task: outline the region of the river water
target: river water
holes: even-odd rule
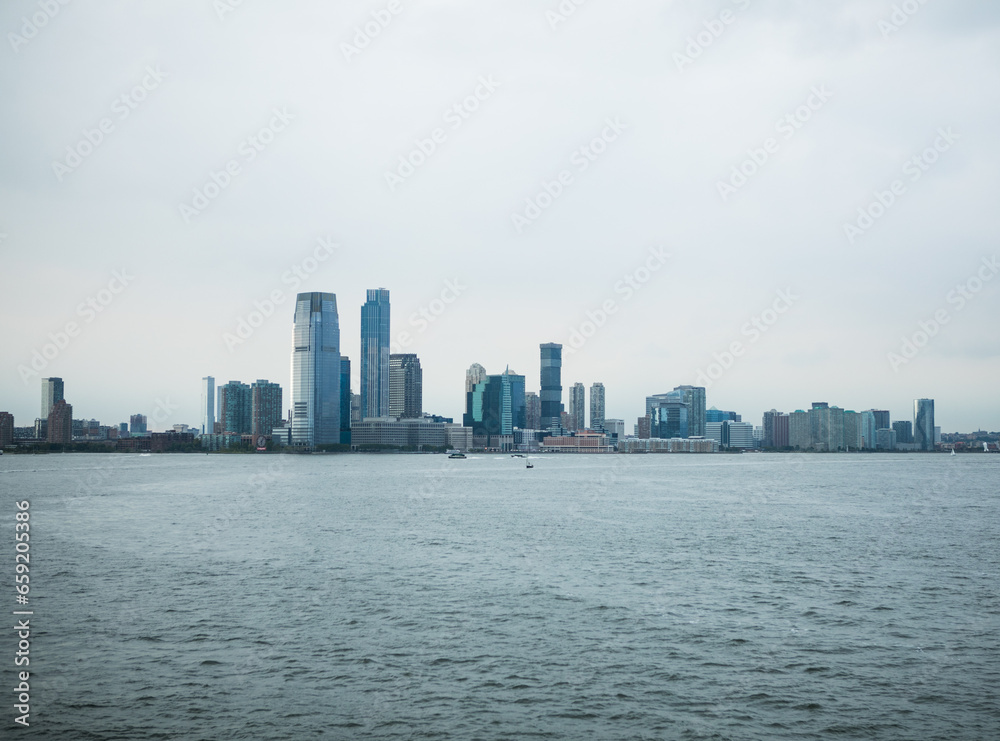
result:
[[[334,455],[3,456],[0,461],[1,530],[12,544],[15,499],[31,502],[31,727],[13,725],[15,633],[2,639],[3,727],[27,739],[214,739],[1000,739],[1000,602],[1000,455],[747,455],[543,456],[526,463],[508,456]],[[0,579],[10,610],[15,606],[11,558]]]

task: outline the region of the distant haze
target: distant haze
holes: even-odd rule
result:
[[[461,418],[466,368],[477,361],[494,374],[509,366],[539,390],[539,343],[563,343],[563,392],[575,382],[606,384],[607,418],[624,418],[629,433],[648,396],[709,375],[708,406],[737,411],[756,425],[767,408],[791,411],[821,400],[849,409],[888,408],[894,419],[911,419],[913,398],[932,397],[943,430],[1000,429],[1000,278],[997,207],[1000,202],[1000,5],[969,0],[807,2],[800,0],[565,2],[542,0],[311,2],[44,3],[11,0],[0,7],[0,80],[5,114],[0,120],[0,407],[26,426],[39,414],[40,377],[61,376],[75,416],[115,424],[168,399],[176,408],[158,428],[199,423],[199,378],[279,382],[288,408],[293,305],[297,290],[337,294],[343,352],[351,358],[356,392],[361,306],[370,287],[391,290],[393,349],[420,355],[425,411]]]

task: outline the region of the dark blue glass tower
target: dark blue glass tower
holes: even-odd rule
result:
[[[561,379],[561,357],[562,345],[554,343],[540,344],[541,358],[540,391],[541,425],[543,430],[561,429],[561,396],[562,392]]]
[[[390,336],[390,308],[389,291],[383,288],[367,290],[367,299],[361,310],[361,336],[360,397],[362,418],[384,417],[389,415]]]

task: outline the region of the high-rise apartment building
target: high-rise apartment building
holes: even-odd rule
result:
[[[216,392],[215,391],[215,380],[213,376],[202,377],[201,398],[201,434],[214,434]]]
[[[222,424],[224,434],[234,434],[238,435],[251,434],[253,430],[253,398],[250,386],[238,381],[231,381],[221,387],[219,415],[219,419]]]
[[[636,437],[640,439],[651,439],[651,416],[649,415],[637,418],[636,433]]]
[[[52,407],[56,402],[64,399],[64,384],[62,378],[52,377],[41,379],[41,413],[40,418],[47,420]]]
[[[68,404],[65,400],[61,398],[53,403],[48,416],[47,433],[47,439],[48,443],[67,444],[72,442],[72,405]]]
[[[873,408],[872,412],[875,418],[876,430],[883,429],[887,429],[891,427],[890,412],[886,410],[874,410]]]
[[[291,426],[291,439],[294,446],[311,447],[317,445],[339,444],[341,439],[341,365],[339,319],[335,293],[298,293],[294,317],[291,386],[292,413]]]
[[[383,288],[367,290],[367,299],[361,310],[361,341],[360,390],[363,418],[376,418],[389,416],[390,326],[390,292]]]
[[[283,399],[282,390],[279,384],[259,379],[250,387],[251,405],[251,431],[255,438],[262,436],[270,436],[274,428],[283,422]]]
[[[389,399],[388,416],[403,419],[420,419],[423,413],[422,400],[422,371],[419,359],[416,354],[392,354],[390,358],[389,381]]]
[[[541,419],[541,414],[540,399],[537,393],[533,392],[527,392],[525,396],[525,428],[531,430],[536,430],[540,429]]]
[[[540,428],[546,430],[555,430],[561,428],[562,396],[561,376],[562,356],[562,345],[555,343],[545,343],[540,345]]]
[[[870,410],[859,412],[862,441],[862,447],[867,450],[875,450],[877,441],[877,430],[874,413]]]
[[[606,412],[605,401],[605,388],[603,383],[598,382],[591,385],[590,393],[590,424],[589,429],[598,432],[603,432],[605,428],[605,416]]]
[[[914,405],[913,438],[918,450],[925,451],[933,451],[935,447],[935,423],[934,418],[935,412],[933,399],[916,399]]]
[[[12,414],[7,412],[0,412],[0,449],[13,444],[14,436],[14,418]]]
[[[567,429],[571,431],[577,431],[586,429],[586,389],[584,384],[578,382],[568,389],[568,398],[567,411],[569,416]]]

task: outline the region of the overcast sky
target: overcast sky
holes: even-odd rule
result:
[[[26,426],[39,414],[39,378],[61,375],[76,417],[116,423],[170,401],[156,428],[197,423],[200,377],[280,382],[288,405],[294,292],[331,291],[338,297],[343,352],[352,358],[357,391],[360,308],[368,288],[390,289],[395,349],[420,354],[426,411],[461,417],[465,371],[475,361],[497,374],[509,365],[539,389],[539,342],[564,343],[563,385],[605,383],[608,417],[625,418],[629,433],[648,395],[709,377],[708,405],[738,411],[757,425],[765,409],[791,411],[821,400],[849,409],[887,408],[895,419],[911,419],[913,398],[933,397],[943,430],[1000,429],[1000,322],[998,134],[1000,124],[1000,4],[979,0],[889,2],[777,0],[694,1],[418,0],[330,3],[217,0],[69,3],[10,0],[0,8],[0,145],[1,407]],[[285,300],[261,323],[252,312],[273,294]]]

